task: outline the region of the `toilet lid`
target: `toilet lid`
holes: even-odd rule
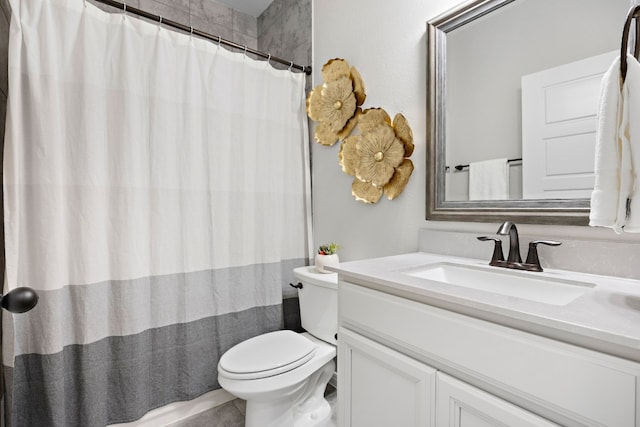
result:
[[[312,341],[301,335],[289,330],[282,330],[260,335],[240,343],[228,350],[220,359],[219,366],[228,378],[239,379],[254,379],[268,377],[289,371],[305,363],[314,356],[316,346]]]

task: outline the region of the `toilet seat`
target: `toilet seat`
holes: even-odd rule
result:
[[[304,336],[288,330],[281,330],[257,336],[236,345],[226,352],[220,359],[218,369],[220,374],[230,379],[258,379],[278,375],[292,370],[306,363],[314,356],[316,349],[316,344]]]

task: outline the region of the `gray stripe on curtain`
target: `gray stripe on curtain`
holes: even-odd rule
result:
[[[230,347],[253,336],[280,328],[282,320],[281,305],[251,308],[247,310],[149,330],[134,335],[109,337],[90,344],[66,346],[62,352],[46,355],[29,353],[15,358],[15,368],[5,367],[5,384],[14,392],[5,403],[10,415],[11,427],[33,426],[38,427],[91,427],[136,420],[149,410],[177,401],[189,400],[219,387],[217,380],[217,365],[219,357]],[[213,338],[213,331],[217,331],[218,340]]]
[[[13,317],[16,340],[14,347],[14,355],[30,353],[47,354],[56,353],[61,350],[60,342],[66,345],[90,343],[111,336],[118,336],[135,334],[147,329],[194,321],[203,318],[243,310],[253,306],[266,306],[281,303],[283,293],[290,293],[288,284],[295,280],[292,269],[306,265],[307,259],[292,259],[279,262],[140,278],[129,280],[115,280],[80,286],[69,286],[53,291],[38,291],[40,297],[38,305],[26,315]],[[255,293],[256,286],[274,290],[269,295],[259,299],[260,293]],[[272,286],[275,282],[281,285],[282,291]],[[72,329],[66,325],[78,325]],[[44,337],[41,331],[48,331]],[[61,325],[53,329],[51,325]]]

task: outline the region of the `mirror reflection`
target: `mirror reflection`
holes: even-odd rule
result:
[[[590,198],[594,179],[593,175],[596,116],[601,77],[618,53],[623,22],[630,5],[629,0],[516,0],[446,33],[445,110],[445,165],[439,165],[438,173],[444,174],[444,201],[495,200],[584,199]]]

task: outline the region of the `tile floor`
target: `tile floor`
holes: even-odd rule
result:
[[[174,427],[244,427],[245,401],[237,399],[214,408],[210,410],[187,419],[175,424]],[[336,390],[333,386],[329,385],[325,394],[325,396],[332,409],[332,417],[330,422],[326,427],[337,427],[336,412],[337,395]]]

